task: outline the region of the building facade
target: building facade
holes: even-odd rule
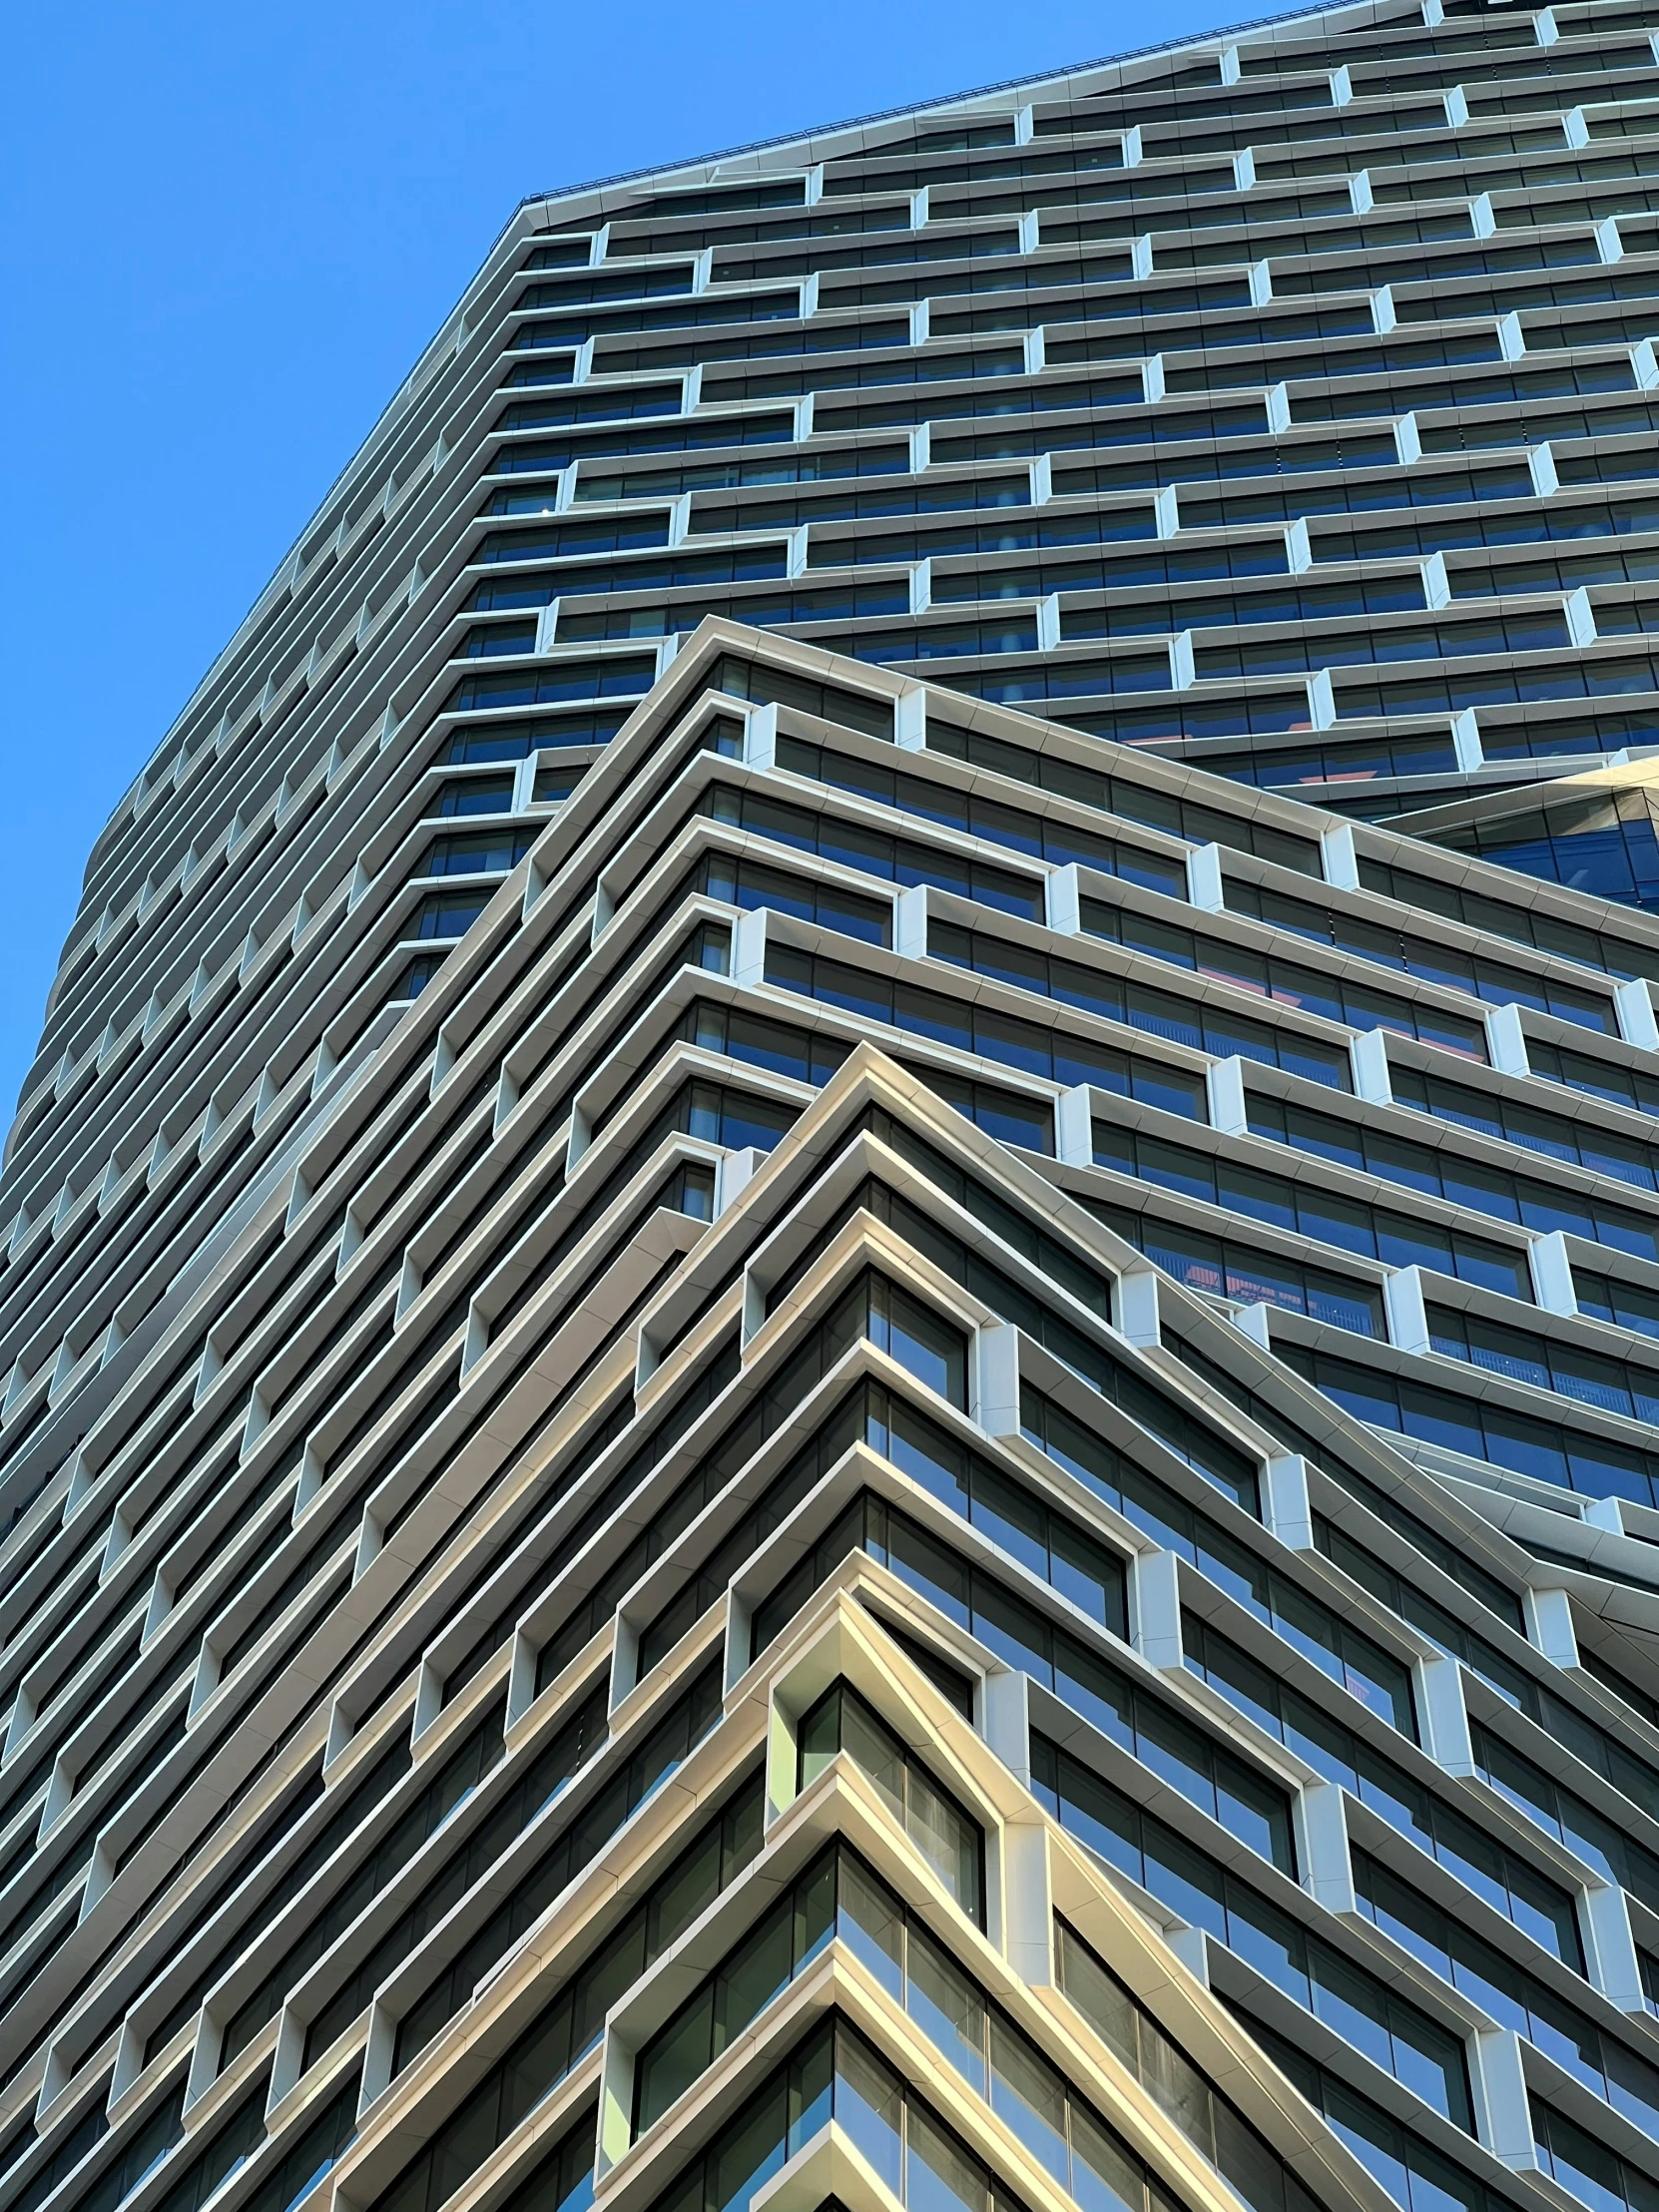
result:
[[[1659,887],[1656,667],[1659,2],[1519,9],[1429,0],[1315,13],[528,204],[97,842],[0,1178],[0,2212],[1657,2212],[1659,2198]]]

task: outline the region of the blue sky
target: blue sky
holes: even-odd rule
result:
[[[1224,4],[991,5],[972,0],[705,0],[702,6],[611,0],[601,7],[448,0],[291,0],[277,7],[88,5],[19,10],[8,33],[7,157],[0,175],[0,616],[8,675],[0,717],[0,1128],[26,1071],[91,840],[525,195],[1076,62],[1237,19]]]

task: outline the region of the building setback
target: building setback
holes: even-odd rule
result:
[[[97,841],[0,1179],[0,2212],[1659,2212],[1659,881],[1656,670],[1659,1],[1519,9],[1430,0],[1314,13],[523,205],[450,320]]]

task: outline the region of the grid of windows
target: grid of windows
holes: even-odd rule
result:
[[[907,2205],[1018,2212],[1017,2173],[1089,2205],[1174,2212],[1185,2200],[1147,2099],[1254,2212],[1347,2204],[1349,2152],[1408,2211],[1504,2212],[1529,2193],[1653,2212],[1659,2078],[1645,2044],[1659,1978],[1659,1675],[1631,1621],[1657,1588],[1643,1515],[1659,1505],[1659,1208],[1654,595],[1659,23],[1619,0],[1501,16],[1470,0],[1388,0],[1364,16],[1315,13],[676,173],[526,203],[463,308],[98,840],[0,1180],[0,2189],[12,2206],[325,2202],[437,2212],[458,2195],[584,2212],[631,2114],[655,2205],[737,2212],[832,2122]],[[799,1633],[833,1609],[851,1683]]]

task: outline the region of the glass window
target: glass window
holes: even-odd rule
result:
[[[1242,1957],[1278,1987],[1467,2132],[1474,2132],[1464,2049],[1460,2038],[1381,1978],[1256,1894],[1252,1888],[1042,1736],[1033,1736],[1033,1788],[1056,1818],[1103,1858]],[[1166,2055],[1158,2036],[1128,2019],[1097,1971],[1075,1968],[1088,2000],[1078,2004],[1092,2018],[1091,2004],[1101,2009],[1103,2035],[1133,2039],[1139,2065],[1166,2087],[1165,2104],[1196,2101],[1199,2090],[1179,2054]]]
[[[444,2122],[375,2206],[375,2212],[436,2212],[600,2036],[608,2009],[753,1857],[761,1844],[763,1779],[759,1770],[746,1781],[640,1903],[586,1960]],[[589,2173],[593,2162],[591,2119],[587,2136]],[[470,1994],[477,1972],[466,1980],[464,1994]]]
[[[875,1973],[958,2074],[1004,2118],[1068,2194],[1092,2212],[1103,2207],[1103,2187],[1118,2212],[1167,2212],[1167,2202],[1136,2155],[969,1978],[958,1963],[844,1846],[828,1857],[836,1874],[835,1935]],[[868,2046],[833,2018],[751,2101],[695,2168],[659,2203],[664,2212],[706,2212],[732,2204],[731,2178],[770,2172],[832,2114],[903,2202],[939,2212],[993,2212],[987,2177],[975,2159]],[[1311,2203],[1277,2161],[1271,2161],[1267,2189],[1247,2198],[1254,2212],[1312,2212]],[[998,2196],[1003,2212],[1016,2212],[1006,2197]]]
[[[855,1691],[838,1681],[800,1723],[798,1787],[803,1789],[843,1749],[868,1777],[897,1820],[964,1911],[977,1923],[983,1924],[983,1835],[976,1821],[944,1790]]]
[[[836,1853],[825,1854],[770,1910],[716,1971],[640,2050],[635,2071],[634,2131],[637,2135],[653,2125],[787,1984],[815,1958],[832,1934],[835,1914]]]
[[[1420,1265],[1531,1304],[1530,1277],[1524,1250],[1343,1194],[1322,1190],[1312,1178],[1283,1176],[1156,1137],[1097,1117],[1092,1125],[1094,1164],[1349,1251],[1397,1267]],[[1369,1157],[1355,1151],[1331,1117],[1301,1118],[1293,1139],[1278,1101],[1251,1094],[1251,1133],[1337,1159],[1341,1164],[1379,1169]],[[1094,1208],[1115,1226],[1122,1210],[1103,1200]],[[1599,1227],[1586,1224],[1580,1233],[1595,1237]]]
[[[869,1382],[850,1390],[665,1609],[642,1631],[640,1666],[645,1673],[725,1590],[734,1571],[858,1439],[966,1519],[981,1520],[984,1490],[1005,1498],[1010,1480],[916,1407],[883,1385]],[[803,1345],[600,1583],[598,1596],[605,1610],[753,1454],[860,1333],[838,1307]],[[1032,1569],[1114,1634],[1125,1634],[1127,1621],[1123,1561],[1070,1518],[1045,1506],[1040,1512],[1044,1551],[1030,1554]],[[757,1613],[755,1651],[762,1650],[836,1563],[864,1539],[862,1509],[852,1521],[837,1521]],[[885,1544],[934,1590],[965,1607],[968,1570],[897,1510],[882,1507]],[[584,1612],[545,1649],[565,1661],[607,1613]],[[854,1285],[851,1312],[855,1324],[860,1293]]]
[[[1515,2212],[1515,2201],[1490,2188],[1416,2133],[1237,2005],[1231,2006],[1256,2040],[1404,2212]]]
[[[1100,2036],[1206,2159],[1215,2166],[1254,2212],[1302,2212],[1310,2201],[1279,2155],[1183,2051],[1067,1923],[1055,1920],[1057,1969],[1061,1987]]]
[[[1069,1087],[1086,1082],[1190,1120],[1208,1119],[1202,1076],[1176,1065],[1122,1052],[1105,1043],[1069,1034],[1063,1026],[1051,1029],[938,992],[782,945],[768,946],[766,981],[985,1058]],[[946,1079],[928,1071],[926,1081],[944,1091]],[[1028,1143],[1026,1136],[1010,1134],[1007,1142]]]
[[[642,1743],[518,1879],[511,1895],[499,1904],[410,2004],[398,2023],[394,2071],[408,2065],[469,1998],[477,1983],[579,1871],[594,1860],[625,1820],[664,1784],[721,1715],[719,1669],[707,1669],[647,1734]],[[357,1969],[356,1988],[337,2000],[347,2022],[367,2000],[367,1995],[481,1876],[560,1789],[567,1776],[548,1772],[538,1761],[410,1908]],[[597,2037],[607,2004],[643,1966],[648,1928],[643,1907],[549,2003],[508,2066],[512,2081],[552,2085]],[[751,1847],[759,1832],[735,1801],[718,1819],[734,1821],[731,1852]],[[563,1765],[571,1755],[556,1737]],[[312,2041],[313,2054],[326,2044]]]
[[[1433,1385],[1409,1382],[1340,1358],[1286,1342],[1276,1346],[1277,1355],[1318,1387],[1361,1418],[1589,1495],[1618,1494],[1646,1503],[1659,1498],[1659,1457],[1573,1430],[1547,1419],[1510,1413],[1498,1406]]]

